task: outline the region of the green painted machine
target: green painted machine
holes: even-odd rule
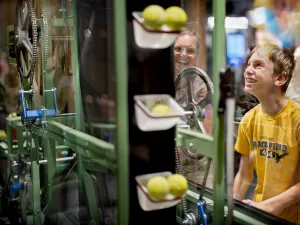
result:
[[[145,132],[138,128],[135,118],[136,112],[134,98],[139,95],[164,94],[174,96],[172,45],[154,49],[136,46],[136,23],[132,16],[133,12],[142,10],[146,5],[154,4],[154,1],[138,2],[119,0],[110,1],[74,0],[67,1],[31,0],[17,0],[15,24],[7,27],[8,40],[12,42],[8,47],[9,59],[11,63],[17,63],[20,82],[20,116],[6,118],[7,140],[1,144],[1,154],[7,161],[7,167],[2,167],[5,180],[1,195],[1,215],[7,215],[11,224],[87,224],[91,225],[106,224],[128,225],[135,224],[187,224],[191,225],[210,224],[274,224],[279,222],[276,218],[265,214],[249,206],[233,201],[229,189],[225,191],[225,146],[224,113],[229,99],[234,99],[231,89],[224,88],[231,80],[227,76],[225,56],[225,0],[213,0],[214,20],[212,62],[213,99],[213,136],[189,128],[185,124],[158,131]],[[178,156],[174,148],[186,149],[193,158],[199,154],[210,158],[214,174],[213,190],[191,181],[186,196],[176,206],[153,211],[141,210],[135,177],[144,174],[169,171],[173,173],[178,172]],[[198,121],[202,112],[192,109],[186,114],[197,115],[190,120]],[[158,3],[167,7],[176,4],[168,0]]]

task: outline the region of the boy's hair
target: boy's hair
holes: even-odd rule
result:
[[[176,42],[178,38],[183,36],[188,35],[196,38],[196,55],[198,55],[200,47],[200,39],[196,32],[186,29],[188,30],[185,30],[178,35],[174,43]]]
[[[273,64],[274,66],[274,74],[279,75],[287,76],[287,80],[285,84],[283,85],[282,89],[283,93],[285,93],[292,77],[295,66],[295,59],[293,54],[292,51],[286,48],[281,48],[276,45],[272,44],[262,44],[255,47],[247,58],[246,63],[247,64],[250,58],[256,51],[260,50],[264,50],[266,55]]]

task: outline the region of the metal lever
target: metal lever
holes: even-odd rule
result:
[[[202,225],[208,225],[207,222],[207,217],[204,210],[205,205],[204,207],[205,201],[204,204],[202,200],[198,200],[198,210],[199,216],[202,222],[203,222]]]

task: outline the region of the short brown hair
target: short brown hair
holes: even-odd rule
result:
[[[265,52],[270,61],[273,62],[274,68],[274,74],[287,76],[288,79],[282,88],[283,92],[286,92],[287,89],[289,84],[292,77],[295,66],[295,59],[293,54],[291,50],[287,48],[281,48],[276,45],[272,44],[263,44],[256,46],[251,52],[249,56],[247,58],[246,63],[247,65],[248,61],[253,54],[260,49],[263,49]]]

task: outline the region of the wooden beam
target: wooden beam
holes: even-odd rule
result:
[[[188,0],[190,1],[186,1],[186,3],[184,6],[188,15],[188,22],[187,26],[190,30],[191,29],[197,33],[200,39],[200,46],[199,53],[197,61],[197,66],[206,71],[206,50],[207,52],[206,43],[206,1],[204,0]]]

